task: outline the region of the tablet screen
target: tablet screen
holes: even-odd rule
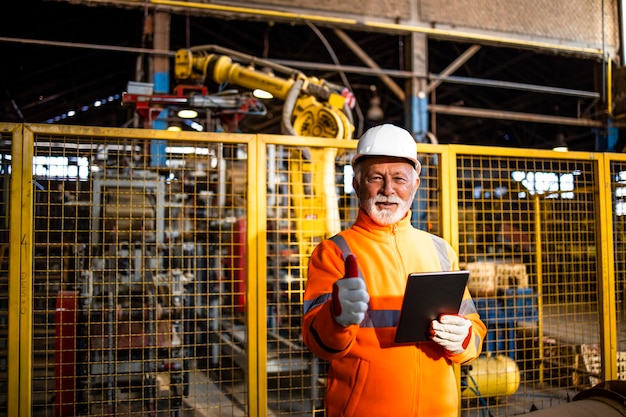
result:
[[[395,337],[395,343],[410,343],[430,341],[430,322],[443,314],[458,314],[469,275],[469,271],[463,270],[461,271],[452,271],[425,273],[411,273],[408,278]]]

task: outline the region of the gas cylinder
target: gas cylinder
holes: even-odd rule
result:
[[[520,384],[520,374],[519,369],[514,360],[507,356],[501,355],[485,355],[477,358],[464,368],[462,377],[461,390],[462,397],[467,398],[483,398],[507,396],[514,394],[517,390]]]

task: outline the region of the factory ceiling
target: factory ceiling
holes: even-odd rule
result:
[[[148,81],[146,71],[151,44],[143,30],[147,10],[109,7],[90,7],[78,4],[37,0],[21,0],[7,13],[0,28],[0,44],[4,53],[0,70],[0,122],[51,123],[111,127],[137,127],[133,109],[122,105],[120,97],[130,81]],[[607,117],[606,64],[596,58],[501,46],[480,45],[473,55],[440,84],[428,98],[431,105],[430,125],[437,142],[512,147],[551,148],[556,137],[563,135],[572,150],[599,151],[624,148],[620,141],[608,146],[605,122]],[[258,19],[238,20],[215,16],[187,15],[172,13],[170,30],[170,51],[202,45],[215,45],[296,68],[306,74],[349,86],[358,100],[354,113],[357,132],[382,121],[406,125],[405,104],[381,78],[385,74],[403,89],[407,82],[407,37],[400,34],[343,30],[380,68],[374,72],[339,36],[333,27],[310,23],[271,22]],[[432,81],[473,45],[465,42],[439,39],[428,39],[428,72]],[[279,133],[280,103],[269,103],[267,115],[245,117],[239,128],[245,132]],[[369,120],[367,115],[374,89],[379,96],[384,116],[379,120]],[[575,122],[584,119],[598,122],[592,125]],[[64,117],[69,110],[76,110],[76,116]]]

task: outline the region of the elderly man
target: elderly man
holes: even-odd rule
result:
[[[350,228],[320,243],[311,254],[304,297],[303,340],[312,352],[330,363],[325,401],[327,417],[376,417],[459,416],[459,395],[453,365],[467,363],[480,354],[486,329],[466,288],[459,314],[442,316],[431,323],[431,341],[403,344],[394,343],[395,327],[409,273],[458,270],[458,256],[451,246],[441,238],[413,227],[410,222],[411,216],[410,208],[420,182],[416,142],[408,131],[390,124],[371,127],[360,139],[352,163],[354,174],[353,186],[360,203],[358,217]],[[354,258],[348,254],[356,255],[358,266],[343,260]]]

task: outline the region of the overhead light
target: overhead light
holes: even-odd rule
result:
[[[271,99],[274,97],[273,96],[270,92],[260,89],[255,89],[252,94],[253,94],[254,97],[261,99]]]
[[[89,105],[82,105],[80,108],[80,112],[86,112],[94,108],[96,108],[108,103],[112,103],[112,102],[121,98],[121,94],[110,95],[106,100],[99,100]],[[76,110],[69,110],[68,112],[62,115],[56,116],[47,120],[46,119],[46,123],[52,124],[52,123],[67,119],[67,117],[72,117],[77,115]]]
[[[182,109],[178,111],[177,116],[184,119],[193,119],[197,117],[198,117],[198,113],[196,110],[190,109]]]
[[[370,99],[370,106],[367,111],[367,118],[372,121],[381,121],[384,117],[384,113],[380,105],[380,98],[377,96],[375,96]]]
[[[381,121],[384,117],[384,113],[381,107],[381,100],[378,94],[377,95],[377,90],[375,85],[371,85],[370,89],[373,95],[370,99],[370,106],[367,111],[366,116],[368,120],[375,121]]]
[[[565,140],[565,136],[562,132],[558,132],[556,136],[553,148],[553,151],[560,152],[567,152],[568,150],[568,146]]]
[[[169,131],[182,131],[182,127],[180,125],[176,124],[172,124],[167,127],[168,132]]]

